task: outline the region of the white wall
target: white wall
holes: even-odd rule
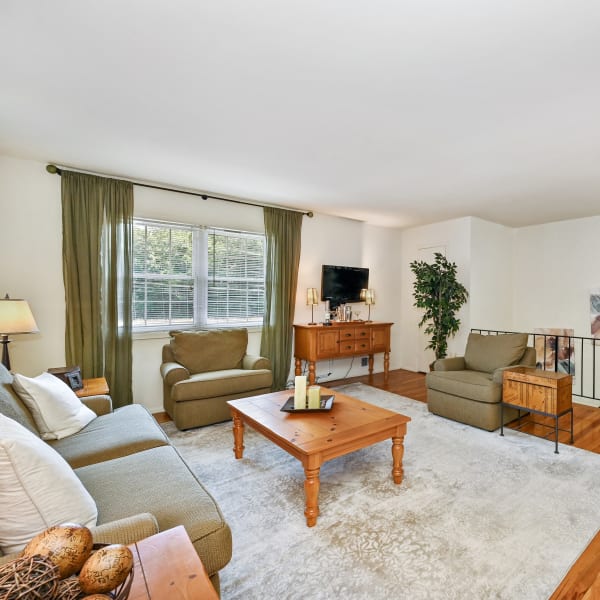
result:
[[[2,217],[2,231],[0,237],[0,292],[3,298],[7,292],[12,298],[23,298],[28,301],[40,331],[38,334],[11,336],[12,341],[9,346],[12,369],[28,375],[36,375],[50,367],[64,366],[64,339],[65,317],[64,291],[62,275],[62,234],[60,188],[60,178],[46,173],[44,164],[0,155],[0,213]]]
[[[471,221],[470,277],[469,302],[468,301],[470,327],[508,331],[513,327],[513,306],[512,302],[514,229],[479,219],[474,217]]]
[[[537,327],[573,328],[576,336],[590,337],[589,302],[589,289],[600,287],[600,237],[598,233],[600,226],[600,216],[536,226],[526,227],[516,230],[515,239],[513,304],[514,308],[514,326],[520,330],[529,331]]]
[[[0,268],[0,293],[25,298],[29,301],[40,330],[40,334],[15,336],[10,348],[13,370],[34,376],[50,367],[64,365],[64,342],[65,310],[62,274],[62,226],[61,222],[60,177],[48,174],[43,163],[0,155],[0,208],[3,219],[3,234],[0,238],[0,252],[3,258]],[[361,222],[316,214],[314,218],[303,218],[302,247],[296,308],[296,322],[305,323],[310,320],[310,308],[305,305],[306,287],[320,287],[321,264],[333,264],[371,267],[371,283],[378,293],[377,304],[373,308],[373,318],[394,320],[398,279],[396,274],[397,232],[376,227],[365,227]],[[135,216],[179,222],[204,224],[253,231],[263,231],[263,214],[260,208],[202,199],[187,195],[135,187]],[[145,405],[152,411],[162,411],[162,383],[159,372],[162,345],[168,340],[166,332],[135,335],[133,347],[133,384],[134,400]],[[331,379],[342,377],[349,371],[350,359],[319,364],[318,373]],[[260,348],[260,330],[250,331],[249,351],[258,353]],[[367,367],[359,367],[360,360],[355,360],[351,374],[367,373]],[[315,318],[322,321],[324,309],[322,304],[315,310]],[[376,370],[383,369],[380,359],[375,366]]]

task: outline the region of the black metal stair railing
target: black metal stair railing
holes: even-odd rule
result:
[[[573,395],[593,400],[600,402],[600,396],[597,392],[600,388],[600,381],[597,381],[597,374],[600,374],[600,364],[596,364],[600,357],[600,353],[596,353],[596,342],[600,341],[597,338],[544,333],[504,331],[487,329],[472,328],[471,332],[487,335],[496,335],[514,333],[526,333],[529,337],[528,345],[536,347],[536,366],[541,369],[568,373],[573,376]]]

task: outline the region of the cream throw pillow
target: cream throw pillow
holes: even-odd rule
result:
[[[5,553],[20,551],[34,536],[51,526],[66,522],[75,522],[89,527],[95,525],[97,520],[97,508],[93,499],[67,463],[55,450],[17,422],[0,413],[0,549]]]
[[[80,400],[67,384],[50,373],[44,373],[34,378],[29,378],[19,374],[15,374],[13,380],[13,387],[32,414],[42,438],[46,440],[61,439],[79,431],[95,418],[96,414],[86,406]]]

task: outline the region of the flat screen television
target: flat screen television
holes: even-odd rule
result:
[[[369,269],[367,268],[327,265],[322,265],[321,300],[330,300],[330,306],[332,309],[342,303],[361,302],[360,294],[361,290],[368,288],[369,274]]]

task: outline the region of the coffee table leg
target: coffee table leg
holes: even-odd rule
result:
[[[241,459],[243,456],[244,445],[243,444],[244,426],[242,421],[238,413],[232,411],[233,421],[234,450],[234,454],[236,459]]]
[[[306,468],[304,469],[306,478],[304,485],[306,501],[305,512],[307,526],[311,527],[316,524],[319,513],[318,498],[320,483],[319,477],[320,467],[312,469]]]
[[[393,479],[395,484],[400,484],[403,479],[403,473],[402,462],[404,451],[404,436],[399,437],[392,437],[392,450],[393,466],[392,473]]]

